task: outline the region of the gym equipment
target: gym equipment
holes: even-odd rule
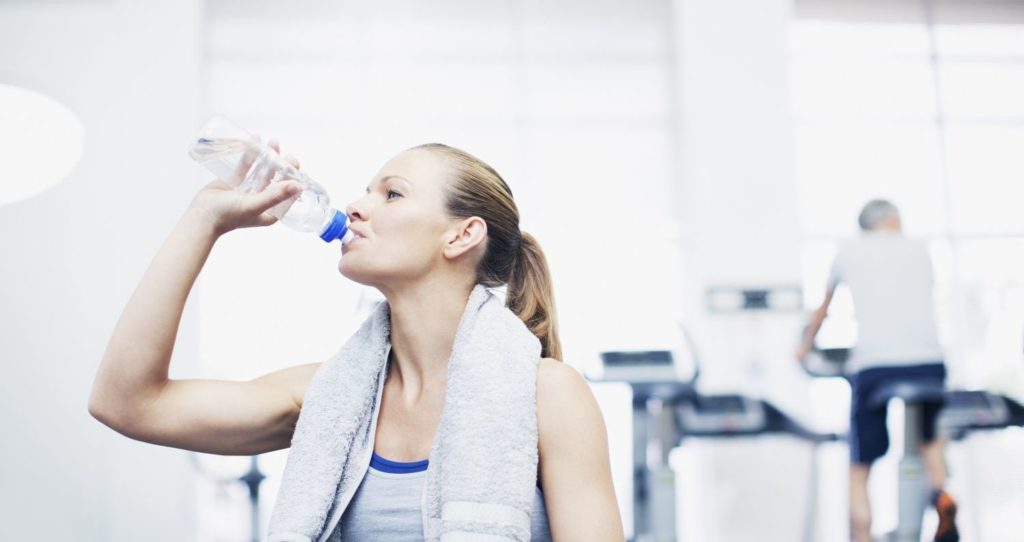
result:
[[[247,487],[249,495],[250,517],[250,532],[252,542],[259,542],[260,538],[259,491],[260,485],[266,477],[259,469],[258,456],[249,456],[249,470],[237,477],[221,475],[215,473],[204,465],[200,458],[201,454],[191,452],[189,456],[193,467],[200,475],[218,484],[228,484],[241,482]]]
[[[906,406],[904,413],[905,445],[899,468],[899,510],[897,531],[889,534],[889,539],[899,541],[919,539],[923,514],[926,507],[926,489],[923,485],[922,466],[917,452],[921,433],[920,410],[924,403],[940,401],[944,403],[938,418],[938,432],[953,442],[964,441],[972,432],[997,430],[1015,426],[1024,426],[1024,406],[1010,398],[984,391],[946,390],[938,382],[898,383],[878,389],[869,401],[880,407],[892,400],[902,400]],[[804,363],[804,369],[814,377],[843,377],[850,349],[846,348],[815,349]],[[972,490],[967,498],[979,493]],[[977,525],[974,530],[981,536]]]
[[[746,438],[769,434],[788,434],[808,441],[815,445],[840,439],[839,435],[815,433],[806,429],[766,401],[739,395],[701,395],[696,392],[695,385],[700,373],[695,357],[694,375],[688,380],[676,378],[672,353],[668,351],[648,351],[644,352],[606,352],[601,354],[605,369],[604,382],[625,382],[631,386],[633,393],[633,463],[634,541],[675,541],[676,531],[675,474],[668,462],[669,452],[687,439],[704,438]],[[817,448],[812,462],[811,491],[804,540],[813,540],[817,481]]]
[[[900,399],[904,404],[904,450],[899,465],[899,510],[897,530],[889,536],[896,542],[916,542],[920,541],[922,517],[927,505],[927,488],[923,486],[923,467],[918,450],[921,443],[922,426],[921,413],[924,404],[944,403],[939,415],[939,430],[953,440],[963,440],[971,431],[992,430],[1015,426],[1024,426],[1024,407],[1009,398],[981,391],[944,390],[941,382],[923,380],[912,382],[896,382],[882,387],[869,398],[869,404],[880,406],[892,399]]]
[[[815,347],[809,354],[802,364],[805,371],[810,375],[817,378],[846,378],[845,369],[845,365],[849,357],[850,352],[850,348],[829,348],[823,349]]]
[[[1024,406],[1007,397],[982,391],[953,390],[945,394],[945,405],[939,416],[939,430],[953,441],[963,441],[970,432],[1001,429],[1013,426],[1024,426]]]
[[[898,523],[895,531],[887,537],[895,542],[919,542],[921,535],[921,525],[924,512],[928,505],[927,496],[927,488],[924,483],[924,468],[919,449],[923,441],[923,410],[926,405],[942,404],[945,394],[944,383],[940,380],[921,379],[913,381],[895,381],[883,384],[866,400],[871,408],[884,408],[891,400],[899,400],[904,404],[903,425],[904,443],[898,469]]]
[[[813,445],[808,492],[808,504],[805,514],[803,541],[814,542],[817,529],[817,499],[819,448],[822,443],[841,441],[841,436],[834,433],[820,433],[808,430],[767,401],[734,394],[713,395],[693,395],[682,399],[676,407],[676,421],[682,440],[702,438],[747,438],[771,434],[785,434],[807,441]]]
[[[924,483],[924,468],[919,449],[922,442],[923,428],[922,413],[925,405],[943,403],[946,393],[943,382],[939,380],[896,380],[881,385],[867,400],[868,406],[874,408],[885,408],[892,400],[900,401],[904,405],[903,414],[904,445],[898,468],[898,485],[897,494],[898,510],[896,531],[888,534],[886,539],[896,542],[919,542],[923,515],[927,506],[927,489]],[[845,375],[845,364],[851,350],[846,348],[816,349],[803,364],[806,371],[815,377],[836,377]]]
[[[697,374],[687,381],[676,378],[673,356],[670,351],[636,351],[632,352],[605,352],[600,355],[605,369],[601,382],[626,382],[632,388],[633,436],[633,499],[634,541],[675,541],[676,531],[675,475],[668,463],[669,452],[677,445],[679,437],[672,419],[672,404],[696,394],[694,384]],[[649,455],[649,448],[657,452]]]
[[[1016,426],[1024,428],[1024,406],[1014,400],[1007,397],[982,391],[970,391],[956,390],[947,392],[945,405],[938,418],[939,431],[952,442],[961,443],[973,433],[994,431]],[[977,476],[967,476],[963,485],[964,499],[974,503],[980,502],[982,493],[977,486]],[[971,523],[972,540],[985,540],[980,514],[973,514]],[[966,526],[962,521],[959,527],[962,535]]]

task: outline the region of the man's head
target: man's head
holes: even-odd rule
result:
[[[899,212],[896,206],[888,200],[880,199],[874,199],[865,204],[859,215],[858,220],[861,229],[866,232],[879,231],[883,230],[888,231],[901,231],[902,226]]]

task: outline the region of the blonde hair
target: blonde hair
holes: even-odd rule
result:
[[[453,172],[452,180],[447,187],[446,204],[448,215],[460,219],[477,216],[487,223],[488,238],[485,252],[477,268],[477,282],[489,287],[507,286],[506,304],[539,340],[542,346],[542,356],[561,359],[562,353],[550,272],[545,256],[535,238],[519,229],[519,212],[508,185],[494,169],[479,159],[462,150],[438,143],[429,143],[412,148],[430,151],[446,159]]]

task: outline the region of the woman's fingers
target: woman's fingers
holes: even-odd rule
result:
[[[258,194],[258,198],[254,203],[256,210],[263,212],[274,207],[283,202],[298,196],[301,191],[301,187],[297,182],[291,181],[281,181],[266,189]]]
[[[263,211],[293,196],[286,191],[291,189],[283,185],[284,181],[296,178],[294,170],[299,169],[299,162],[294,156],[280,156],[280,142],[275,139],[269,139],[265,145],[273,151],[274,155],[264,156],[258,156],[260,145],[253,145],[247,150],[242,159],[236,176],[242,177],[235,182],[240,183],[242,179],[248,179],[247,192],[260,195],[260,199],[253,199],[250,208],[254,210],[258,207]],[[280,165],[281,160],[295,169],[290,171],[289,167]],[[259,136],[255,136],[256,142],[260,141]],[[298,185],[293,182],[288,185]],[[271,189],[276,186],[276,190]]]
[[[300,164],[299,160],[295,157],[290,155],[281,155],[280,144],[277,140],[272,139],[268,141],[268,146],[281,156],[283,160],[293,166],[294,168],[298,169],[300,168]]]
[[[269,226],[277,222],[279,219],[268,212],[263,212],[257,217],[256,226]]]
[[[239,161],[233,174],[230,179],[224,179],[227,181],[233,186],[237,187],[244,181],[247,176],[249,171],[258,155],[258,150],[254,147],[248,146]]]

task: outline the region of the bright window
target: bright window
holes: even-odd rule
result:
[[[907,233],[931,240],[939,293],[939,319],[955,379],[980,385],[993,364],[1020,362],[983,356],[998,341],[1012,340],[988,329],[997,312],[1010,319],[1020,308],[1000,309],[980,301],[1024,288],[1024,271],[1012,256],[1024,240],[1024,215],[1019,209],[1024,197],[1024,45],[1024,30],[1019,25],[943,24],[933,28],[938,61],[933,64],[928,27],[921,23],[887,23],[798,20],[791,27],[792,89],[804,249],[805,284],[809,305],[819,303],[831,260],[839,239],[857,234],[856,217],[862,204],[875,196],[890,199],[900,207]],[[826,338],[839,344],[856,336],[851,302],[845,294],[837,299]]]

